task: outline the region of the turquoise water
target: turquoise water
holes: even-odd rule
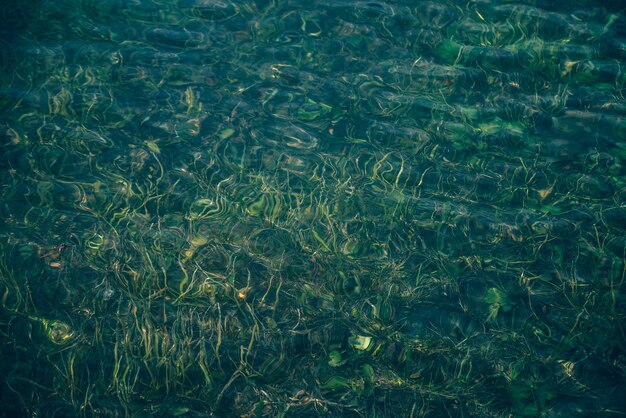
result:
[[[141,416],[308,417],[622,416],[626,414],[626,287],[626,10],[620,1],[572,1],[556,6],[550,1],[350,1],[93,0],[11,1],[0,6],[0,273],[1,413],[7,417]]]

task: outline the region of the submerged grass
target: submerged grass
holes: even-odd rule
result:
[[[617,3],[574,2],[561,11],[544,2],[490,3],[347,4],[322,2],[314,8],[283,2],[138,2],[133,5],[68,0],[51,4],[2,6],[1,16],[13,16],[1,30],[2,108],[0,235],[0,330],[3,416],[405,416],[619,416],[626,407],[620,393],[626,377],[625,337],[626,271],[624,74],[622,67],[626,16]]]

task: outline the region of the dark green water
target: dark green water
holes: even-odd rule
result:
[[[85,0],[11,1],[0,5],[0,335],[1,417],[151,417],[385,417],[622,416],[626,414],[626,99],[626,11],[620,1],[424,1],[368,1]]]

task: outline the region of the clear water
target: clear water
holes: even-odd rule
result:
[[[0,5],[0,270],[1,414],[6,417],[141,416],[221,417],[284,416],[388,417],[526,416],[573,417],[625,415],[626,372],[626,100],[626,11],[621,1],[349,1],[92,0],[10,1]]]

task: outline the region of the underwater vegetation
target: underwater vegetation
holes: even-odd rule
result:
[[[66,0],[30,2],[11,0],[0,5],[0,376],[0,416],[75,417],[292,417],[576,417],[625,415],[626,355],[626,10],[620,1],[475,1],[369,1]]]

